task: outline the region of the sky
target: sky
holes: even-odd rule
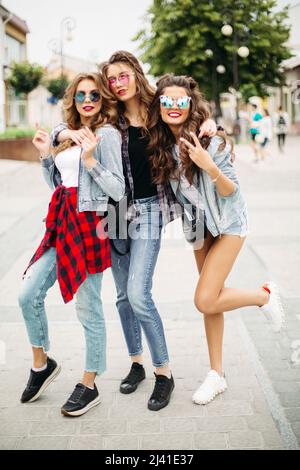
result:
[[[144,17],[148,8],[152,4],[152,0],[86,0],[82,1],[74,0],[2,0],[2,5],[26,21],[30,30],[28,37],[28,59],[32,62],[36,62],[46,66],[52,54],[49,42],[53,39],[59,38],[60,32],[60,24],[63,18],[71,16],[75,19],[76,25],[71,42],[65,41],[65,53],[73,56],[98,62],[105,60],[116,50],[124,49],[137,54],[138,44],[132,41],[133,36],[142,28],[145,23]],[[297,0],[278,0],[279,6],[298,3]]]
[[[73,32],[73,38],[71,42],[65,41],[65,53],[72,56],[99,62],[107,59],[115,50],[124,49],[137,54],[137,43],[130,41],[133,37],[145,24],[143,18],[153,0],[87,0],[81,1],[73,0],[2,0],[2,5],[26,21],[30,31],[28,38],[28,59],[32,62],[36,62],[46,66],[52,54],[49,42],[60,37],[60,22],[66,17],[73,17],[76,22],[76,27]]]

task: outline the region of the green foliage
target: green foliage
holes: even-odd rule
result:
[[[150,73],[157,77],[168,72],[191,75],[196,79],[209,99],[233,86],[233,73],[232,66],[234,50],[241,46],[247,46],[251,52],[247,58],[238,57],[239,84],[244,86],[254,84],[256,93],[262,96],[266,95],[267,86],[276,86],[283,83],[284,79],[280,64],[291,55],[286,43],[289,37],[288,8],[274,10],[276,0],[201,0],[153,0],[153,4],[149,9],[147,19],[148,25],[135,36],[134,40],[139,42],[143,62],[150,64]],[[234,34],[228,37],[222,34],[221,29],[224,24],[230,24],[234,29]],[[216,74],[216,67],[221,64],[226,66],[226,72],[222,75]],[[213,57],[208,57],[205,52],[208,48],[213,51]],[[234,45],[234,35],[237,43]]]
[[[241,85],[240,89],[243,99],[244,102],[248,102],[251,97],[253,96],[257,96],[258,94],[258,92],[255,84],[253,83],[249,83]]]
[[[65,91],[69,84],[69,82],[68,78],[64,75],[63,75],[56,79],[52,79],[45,81],[45,85],[49,92],[58,100],[62,99],[64,95]]]
[[[31,129],[25,129],[11,128],[7,128],[5,132],[0,134],[0,140],[11,139],[26,137],[33,137],[35,133],[35,130]]]
[[[35,89],[40,83],[43,77],[44,71],[43,67],[37,64],[32,64],[27,61],[17,63],[13,63],[11,70],[11,74],[8,80],[8,82],[12,88],[13,87],[17,95],[24,93],[26,95]]]

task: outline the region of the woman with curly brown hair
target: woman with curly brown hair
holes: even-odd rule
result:
[[[174,381],[171,373],[163,323],[152,297],[152,282],[161,244],[161,235],[162,227],[182,214],[182,210],[171,191],[167,193],[163,192],[161,185],[156,185],[152,180],[147,150],[148,142],[147,122],[149,109],[156,90],[149,83],[138,60],[130,52],[118,51],[111,56],[109,60],[101,65],[101,72],[109,87],[113,98],[118,107],[119,121],[122,137],[122,154],[127,196],[129,201],[129,207],[127,211],[128,231],[124,237],[116,236],[111,242],[112,270],[117,292],[117,306],[132,366],[127,376],[120,383],[120,393],[127,394],[133,393],[145,378],[143,363],[142,329],[143,330],[149,347],[155,372],[155,384],[153,392],[148,401],[148,409],[156,411],[168,405],[174,386]],[[53,133],[53,142],[62,141],[66,138],[81,139],[81,131],[77,132],[66,130],[64,124],[56,128]],[[206,127],[207,132],[210,128],[209,122]]]
[[[206,103],[197,86],[196,82],[190,77],[167,74],[158,81],[155,97],[149,111],[150,151],[153,177],[156,183],[171,187],[178,200],[188,212],[191,206],[196,210],[189,213],[195,218],[190,224],[192,228],[196,227],[193,240],[195,257],[200,276],[195,293],[195,304],[198,310],[203,313],[211,366],[210,370],[205,380],[193,396],[193,401],[198,404],[205,404],[213,400],[216,395],[225,391],[227,386],[222,366],[222,345],[224,325],[224,312],[247,306],[258,306],[270,315],[276,330],[281,328],[284,318],[284,313],[280,300],[277,286],[273,283],[268,283],[255,290],[244,290],[224,287],[225,282],[243,245],[248,229],[247,209],[231,159],[231,148],[223,131],[219,130],[216,136],[198,140],[197,136],[200,128],[208,116]]]
[[[103,271],[111,266],[110,247],[102,216],[97,213],[107,211],[109,197],[116,201],[121,199],[125,190],[121,154],[121,135],[110,123],[115,123],[117,114],[116,106],[111,103],[104,83],[99,74],[78,74],[65,92],[64,105],[68,127],[75,131],[82,129],[82,139],[79,146],[70,139],[63,143],[51,155],[50,136],[44,130],[38,130],[32,142],[40,152],[43,171],[47,183],[54,192],[51,199],[46,220],[46,233],[25,272],[19,299],[33,353],[33,365],[27,385],[21,397],[21,403],[35,402],[60,372],[60,367],[54,359],[48,357],[49,347],[48,326],[44,302],[48,291],[57,280],[65,303],[69,302],[76,293],[76,310],[78,318],[84,329],[86,344],[86,362],[83,377],[61,409],[62,414],[69,416],[80,416],[101,402],[95,382],[96,375],[102,374],[106,368],[106,333],[101,298],[101,288]]]

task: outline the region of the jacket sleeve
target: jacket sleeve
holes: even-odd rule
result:
[[[100,186],[104,193],[117,202],[124,196],[125,190],[125,181],[123,171],[121,148],[122,142],[120,133],[115,128],[106,126],[100,129],[98,132],[101,138],[94,153],[94,157],[97,159],[97,163],[92,169],[88,170],[95,182]]]
[[[240,193],[240,186],[236,171],[234,166],[231,160],[231,151],[229,143],[226,143],[225,147],[223,148],[224,141],[222,137],[216,136],[212,138],[209,148],[207,149],[213,159],[215,163],[224,175],[230,179],[235,185],[235,189],[231,194],[227,196],[223,196],[219,195],[219,197],[227,199],[228,198],[238,198]]]
[[[53,129],[50,135],[51,139],[51,140],[53,147],[57,147],[60,143],[57,139],[60,132],[68,128],[66,123],[61,123]]]
[[[50,155],[46,158],[41,159],[42,171],[45,180],[48,185],[52,190],[55,189],[54,177],[54,173],[55,169],[54,159],[52,155]]]

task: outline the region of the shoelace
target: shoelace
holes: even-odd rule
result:
[[[150,399],[153,399],[158,400],[163,397],[165,396],[167,389],[168,385],[167,381],[159,379],[156,379],[156,381],[154,389]]]
[[[86,389],[77,385],[71,395],[68,401],[75,403],[80,400],[85,390]]]
[[[44,377],[44,375],[47,370],[47,367],[46,369],[40,372],[36,372],[32,370],[31,369],[31,373],[27,383],[27,387],[34,387],[38,385],[42,374],[42,377]],[[41,373],[43,372],[44,374]]]
[[[132,368],[126,378],[124,379],[123,383],[129,383],[131,385],[135,384],[137,379],[140,377],[140,373],[138,369]]]

